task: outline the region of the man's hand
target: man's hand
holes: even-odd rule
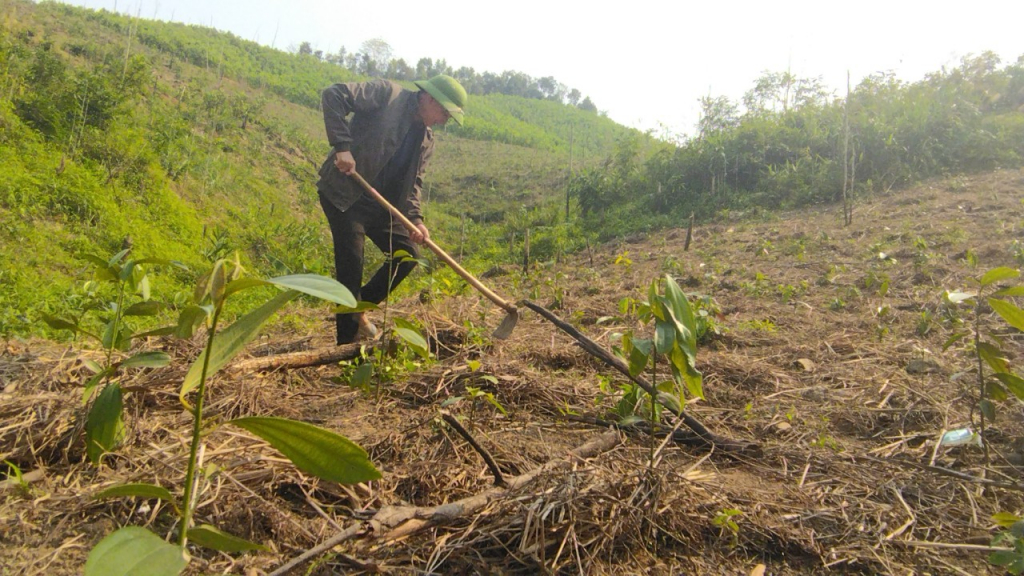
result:
[[[415,229],[410,231],[410,239],[417,244],[421,244],[430,237],[427,227],[421,222],[415,225]]]
[[[350,151],[343,151],[336,153],[334,163],[337,169],[344,174],[351,174],[355,169],[356,163]]]

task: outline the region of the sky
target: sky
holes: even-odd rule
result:
[[[549,76],[587,96],[614,121],[662,136],[694,134],[701,96],[725,96],[737,102],[763,72],[788,70],[800,78],[820,77],[826,86],[844,95],[848,71],[853,84],[873,73],[885,71],[911,83],[943,67],[955,67],[965,55],[993,51],[1009,64],[1024,54],[1024,0],[933,2],[899,0],[846,2],[781,0],[693,2],[686,0],[600,2],[519,0],[515,2],[447,0],[442,2],[393,0],[63,0],[71,4],[212,27],[280,49],[295,49],[303,40],[330,54],[344,45],[351,53],[369,39],[382,38],[393,48],[393,54],[414,66],[419,57],[444,58],[452,67],[471,66],[478,72],[516,70],[537,78]]]

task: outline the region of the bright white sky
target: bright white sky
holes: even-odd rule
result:
[[[382,38],[413,67],[420,57],[443,58],[453,67],[470,66],[478,72],[517,70],[536,78],[550,76],[588,96],[615,121],[662,135],[666,132],[692,134],[699,115],[697,101],[702,95],[725,95],[737,102],[763,71],[791,71],[799,77],[822,77],[826,85],[844,94],[847,69],[854,85],[866,74],[890,70],[903,80],[915,81],[943,66],[956,66],[964,55],[992,50],[1008,64],[1024,54],[1024,0],[929,1],[867,0],[853,2],[773,0],[741,1],[630,0],[626,2],[441,0],[132,0],[64,0],[73,4],[212,27],[285,50],[305,40],[326,53],[336,52],[341,45],[354,52],[369,38]]]

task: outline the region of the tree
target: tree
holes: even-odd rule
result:
[[[597,107],[588,96],[583,99],[577,107],[582,110],[595,113],[598,111]]]
[[[399,58],[391,60],[388,66],[385,76],[392,79],[404,81],[413,80],[415,77],[415,70],[406,63],[404,59]]]
[[[364,73],[371,76],[384,73],[388,70],[388,66],[392,59],[392,49],[388,43],[380,38],[374,38],[364,42],[361,47],[361,52],[363,55]]]
[[[313,52],[310,42],[305,41],[300,44],[298,51],[299,55],[311,55]]]
[[[748,113],[754,116],[761,116],[767,113],[787,112],[791,109],[809,105],[822,105],[828,103],[831,94],[823,86],[820,77],[814,78],[799,78],[789,72],[771,72],[765,71],[755,82],[754,87],[744,95],[743,101]]]
[[[542,78],[537,81],[538,86],[545,99],[553,100],[561,103],[565,98],[567,87],[563,84],[560,83],[552,77],[548,76]]]
[[[724,96],[713,97],[705,96],[699,99],[701,114],[697,125],[699,137],[704,138],[716,132],[739,126],[738,109],[737,105]]]
[[[430,73],[433,68],[433,62],[431,58],[420,58],[417,63],[415,73],[417,79],[426,79],[430,77]]]
[[[567,98],[568,102],[571,106],[578,106],[580,99],[582,95],[578,89],[573,88],[568,94]]]

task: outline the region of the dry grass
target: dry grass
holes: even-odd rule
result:
[[[650,439],[630,435],[615,449],[491,502],[477,514],[393,541],[356,538],[304,568],[312,573],[476,574],[748,574],[760,563],[772,574],[997,574],[980,550],[924,547],[918,542],[985,545],[992,536],[992,513],[1024,509],[1020,491],[988,487],[911,466],[933,465],[975,476],[981,474],[982,451],[972,447],[935,449],[941,431],[969,425],[973,385],[963,350],[941,351],[948,331],[938,307],[942,289],[965,288],[972,271],[961,258],[965,248],[976,252],[983,268],[1015,264],[1009,245],[1022,237],[1024,172],[1006,171],[929,185],[858,206],[853,226],[842,229],[838,206],[761,221],[720,222],[697,230],[692,251],[684,254],[679,230],[595,251],[596,271],[585,254],[522,280],[523,294],[512,294],[510,277],[499,280],[498,291],[524,297],[535,285],[545,303],[546,279],[565,274],[562,315],[599,341],[627,325],[595,320],[614,313],[622,296],[641,297],[648,281],[668,271],[692,291],[713,296],[724,312],[718,323],[727,330],[698,353],[708,398],[688,408],[716,433],[760,444],[764,456],[752,460],[669,445],[656,469],[649,468]],[[486,402],[464,400],[450,407],[509,477],[529,471],[604,432],[561,417],[563,411],[602,417],[615,399],[600,398],[596,378],[606,370],[534,315],[524,318],[510,341],[490,344],[466,327],[486,305],[469,295],[426,304],[402,303],[443,343],[442,359],[368,395],[334,383],[335,366],[218,379],[210,393],[209,415],[274,414],[327,426],[363,445],[385,476],[375,484],[346,487],[305,477],[259,440],[223,429],[207,437],[205,458],[219,468],[205,487],[196,519],[268,545],[275,552],[233,557],[199,550],[189,573],[265,573],[386,505],[435,506],[484,492],[493,480],[477,453],[439,421],[438,405],[474,386],[493,393],[510,414],[504,417]],[[81,351],[43,342],[9,343],[0,359],[0,456],[41,475],[25,490],[7,486],[0,495],[0,572],[7,574],[78,574],[90,547],[119,525],[146,525],[161,535],[174,532],[173,516],[155,502],[91,500],[91,493],[117,482],[146,480],[175,489],[184,477],[189,419],[177,402],[177,379],[197,349],[193,343],[164,343],[177,359],[174,370],[138,376],[125,404],[130,428],[125,445],[98,469],[84,463],[80,427]],[[991,442],[996,454],[988,478],[1019,484],[1023,430],[1020,403],[1001,403]],[[274,349],[327,346],[331,330],[325,325],[321,334],[275,334]],[[727,508],[740,510],[736,537],[712,521]],[[1006,334],[1006,349],[1020,358],[1020,334]],[[615,255],[629,249],[632,266],[614,265]],[[918,360],[928,361],[931,372],[907,371]],[[884,297],[870,278],[889,278]],[[895,263],[878,260],[879,249],[897,259]],[[487,309],[492,325],[504,313]]]

